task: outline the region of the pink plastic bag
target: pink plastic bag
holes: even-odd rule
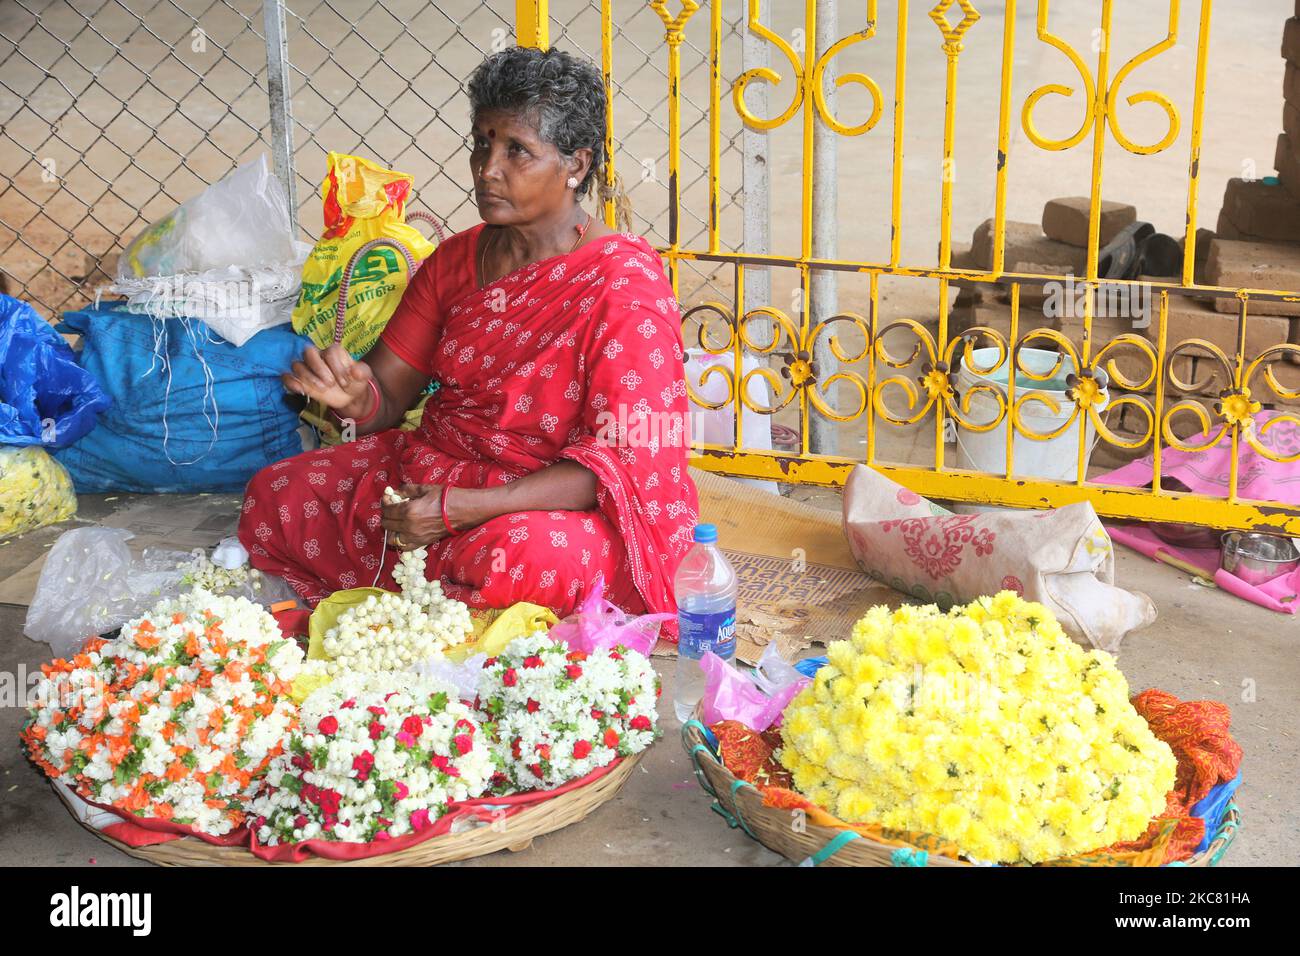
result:
[[[789,702],[810,680],[801,675],[795,680],[774,689],[774,693],[770,696],[739,670],[710,651],[705,653],[698,664],[706,675],[706,685],[701,701],[701,718],[704,725],[709,728],[721,720],[735,720],[756,731],[762,732],[777,723]]]
[[[659,635],[660,623],[676,619],[676,614],[668,613],[630,615],[603,598],[604,586],[603,575],[598,574],[589,593],[574,613],[552,627],[548,635],[555,641],[564,641],[572,650],[590,653],[595,650],[611,648],[621,644],[648,657]]]

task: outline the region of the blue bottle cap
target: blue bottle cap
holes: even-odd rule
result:
[[[693,541],[697,543],[716,543],[718,539],[717,530],[715,525],[711,523],[702,523],[696,525],[694,529]]]

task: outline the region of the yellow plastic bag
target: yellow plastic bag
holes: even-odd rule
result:
[[[0,538],[23,534],[49,524],[58,523],[74,516],[77,510],[77,500],[68,471],[39,446],[12,447],[0,446]]]
[[[345,268],[353,255],[368,241],[382,237],[402,244],[418,264],[433,252],[434,246],[419,231],[405,222],[405,206],[412,188],[413,178],[359,157],[331,152],[328,156],[327,173],[321,185],[325,230],[304,265],[301,294],[292,314],[293,328],[323,348],[334,341],[338,295]],[[348,288],[342,343],[355,358],[371,349],[396,307],[410,278],[404,256],[390,245],[374,247],[355,264]]]
[[[473,640],[447,651],[448,658],[454,661],[462,661],[476,653],[485,653],[490,656],[498,654],[514,639],[531,634],[539,630],[548,630],[559,621],[557,617],[549,608],[528,602],[518,602],[505,609],[471,609],[471,618],[475,636]]]

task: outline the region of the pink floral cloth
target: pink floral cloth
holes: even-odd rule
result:
[[[1189,549],[1166,543],[1146,526],[1112,524],[1107,526],[1112,539],[1154,559],[1162,551],[1209,573],[1221,589],[1276,612],[1295,614],[1300,603],[1300,569],[1255,586],[1221,569],[1221,549]],[[1238,492],[1239,498],[1300,504],[1300,462],[1273,461],[1242,441],[1238,451]],[[1224,497],[1228,495],[1231,446],[1226,436],[1213,448],[1191,452],[1170,448],[1162,451],[1162,480],[1175,479],[1195,493]],[[1300,426],[1272,411],[1260,411],[1253,418],[1258,443],[1280,458],[1300,454]],[[1095,482],[1128,487],[1150,486],[1154,475],[1152,455],[1147,455],[1112,472],[1096,477]]]

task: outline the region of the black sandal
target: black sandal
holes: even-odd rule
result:
[[[1098,278],[1122,280],[1136,278],[1140,273],[1142,244],[1155,234],[1154,226],[1146,222],[1134,222],[1123,229],[1098,253]]]

